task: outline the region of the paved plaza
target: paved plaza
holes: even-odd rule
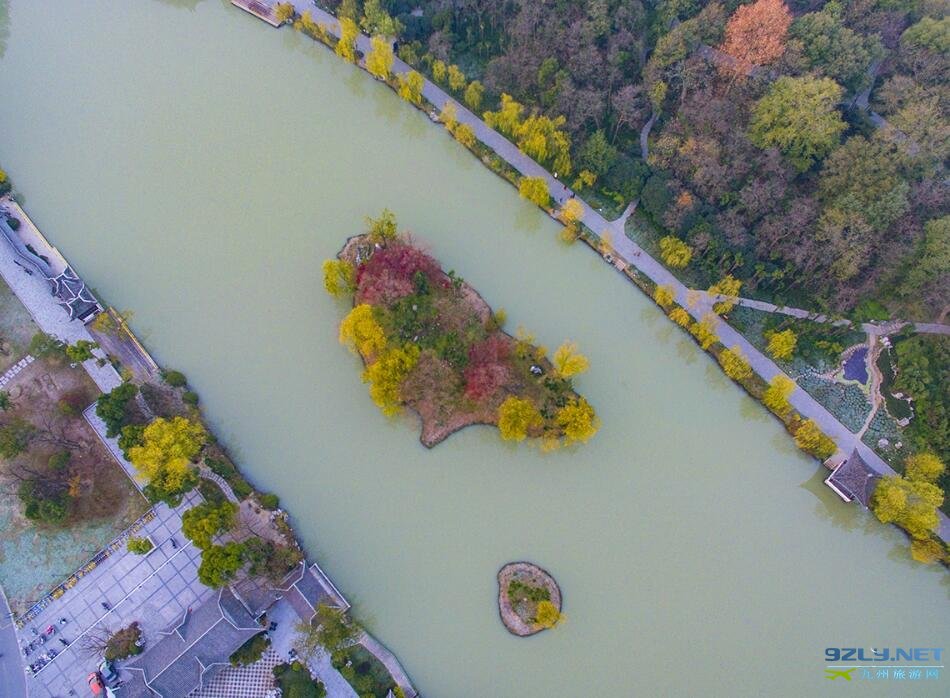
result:
[[[19,631],[22,645],[27,643],[51,625],[56,632],[26,659],[28,664],[50,647],[60,653],[34,676],[27,679],[30,696],[46,698],[89,694],[86,676],[96,669],[100,656],[83,648],[84,639],[104,629],[111,633],[135,621],[139,622],[147,646],[157,641],[159,632],[181,617],[188,608],[195,607],[214,596],[214,591],[200,584],[196,578],[201,553],[180,534],[182,512],[199,501],[198,493],[191,493],[176,510],[161,503],[155,507],[156,516],[135,535],[151,537],[156,547],[148,555],[134,555],[121,548],[80,579],[75,586],[53,601]],[[177,540],[177,549],[172,546],[172,539]],[[68,648],[61,643],[60,638],[68,643]]]

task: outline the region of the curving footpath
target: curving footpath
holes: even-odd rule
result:
[[[524,176],[541,177],[546,181],[553,200],[560,204],[573,196],[584,208],[581,221],[599,237],[607,235],[615,254],[659,285],[672,287],[677,301],[698,321],[713,308],[708,296],[691,307],[687,301],[688,288],[664,266],[625,235],[624,225],[610,222],[543,167],[522,152],[504,136],[492,129],[463,105],[425,77],[423,96],[440,111],[448,102],[455,106],[458,122],[470,125],[478,139]],[[867,465],[881,475],[895,475],[895,471],[835,417],[798,386],[790,398],[791,405],[805,418],[811,419],[835,441],[841,454],[848,456],[856,449]],[[783,373],[778,366],[725,321],[721,321],[717,328],[720,341],[727,347],[738,346],[756,373],[767,381]],[[314,19],[336,37],[340,35],[339,23],[334,16],[304,0],[292,0],[299,13],[309,12]],[[944,513],[938,512],[940,516],[939,536],[945,541],[950,541],[950,521]],[[360,32],[357,39],[357,48],[364,56],[370,51],[370,38]],[[397,57],[394,62],[392,71],[394,75],[404,74],[414,69]]]

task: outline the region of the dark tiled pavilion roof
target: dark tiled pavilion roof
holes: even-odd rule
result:
[[[261,627],[229,589],[225,588],[215,597],[196,609],[189,609],[178,622],[166,631],[161,639],[127,666],[136,675],[133,685],[138,692],[129,695],[148,695],[141,692],[143,684],[152,694],[166,698],[176,698],[186,695],[210,679],[220,667],[227,663],[231,654],[249,639],[262,631]]]
[[[843,496],[852,501],[856,499],[864,506],[868,508],[879,474],[868,466],[855,449],[850,457],[835,469],[825,482]]]

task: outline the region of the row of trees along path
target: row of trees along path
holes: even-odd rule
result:
[[[707,294],[691,306],[686,297],[690,290],[664,266],[626,236],[623,225],[610,223],[596,210],[580,198],[575,198],[583,207],[581,221],[597,235],[610,243],[615,255],[637,269],[658,285],[672,287],[677,302],[697,321],[712,310],[713,301]],[[429,80],[425,79],[422,94],[439,111],[448,103],[454,105],[457,121],[471,127],[476,137],[523,176],[544,178],[554,202],[562,204],[574,194],[567,186],[465,107]],[[895,471],[835,417],[802,389],[797,387],[788,400],[803,418],[812,419],[839,447],[838,457],[848,456],[856,449],[866,463],[881,475],[896,475]],[[754,371],[767,382],[784,372],[725,321],[720,321],[717,330],[720,342],[727,347],[739,347]],[[335,37],[340,37],[340,24],[334,16],[313,5],[307,0],[292,0],[298,13],[310,12],[315,22],[323,25]],[[940,518],[939,536],[945,541],[950,541],[950,518],[938,511]],[[371,50],[370,37],[361,33],[357,35],[356,48],[365,57]],[[399,76],[414,69],[397,57],[393,64],[392,73]]]

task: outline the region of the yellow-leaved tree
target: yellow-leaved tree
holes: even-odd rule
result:
[[[420,351],[418,347],[410,343],[402,347],[391,348],[380,355],[379,359],[367,367],[363,374],[363,380],[370,384],[369,393],[375,404],[388,416],[398,413],[401,405],[401,395],[400,390],[402,383],[418,362]]]
[[[599,428],[600,422],[592,406],[582,396],[569,401],[566,405],[559,409],[556,415],[557,424],[563,431],[568,442],[585,442],[595,435]]]
[[[414,69],[407,73],[398,75],[399,86],[398,93],[401,98],[413,104],[419,105],[421,102],[422,93],[424,85],[424,77]]]
[[[778,374],[770,381],[769,386],[764,392],[762,400],[766,407],[779,416],[784,417],[791,411],[791,405],[788,399],[794,391],[796,387],[795,382],[784,374]]]
[[[824,461],[836,452],[837,447],[834,441],[821,430],[817,423],[810,419],[799,426],[794,435],[794,439],[799,448]]]
[[[943,475],[945,468],[944,464],[934,453],[923,452],[908,457],[905,461],[905,477],[912,480],[934,483]]]
[[[355,269],[349,261],[336,259],[326,259],[323,264],[324,283],[326,291],[335,298],[352,293],[355,289]]]
[[[577,199],[571,198],[564,203],[559,213],[560,220],[567,225],[572,225],[580,221],[584,214],[583,206]]]
[[[158,490],[171,493],[180,491],[190,474],[192,461],[198,454],[206,441],[207,435],[201,424],[182,417],[174,417],[170,419],[156,418],[143,430],[141,444],[131,447],[128,452],[129,460],[136,468]]]
[[[576,343],[570,342],[564,342],[555,352],[552,361],[554,365],[556,373],[563,378],[570,378],[589,369],[589,361],[584,355],[578,352]]]
[[[376,244],[381,244],[395,239],[397,235],[397,220],[394,213],[385,207],[378,218],[367,217],[364,219],[367,227],[367,232],[372,242]]]
[[[732,379],[740,382],[749,378],[752,376],[752,370],[750,365],[737,344],[731,348],[725,349],[719,353],[718,360],[725,373]]]
[[[441,83],[445,81],[447,70],[446,64],[441,59],[436,59],[432,64],[432,74],[435,81]]]
[[[457,123],[457,110],[454,102],[446,101],[440,113],[440,120],[444,125],[446,129],[452,132]]]
[[[357,24],[353,19],[346,17],[341,17],[339,21],[340,25],[340,37],[334,50],[336,54],[345,60],[353,63],[357,62],[356,40],[359,32]]]
[[[374,36],[371,40],[371,48],[369,53],[366,58],[366,65],[367,71],[375,77],[384,80],[388,78],[391,72],[394,61],[394,57],[392,45],[387,39],[381,36]]]
[[[541,600],[537,605],[535,615],[535,622],[542,627],[550,629],[558,625],[561,620],[561,615],[555,604],[549,600]]]
[[[681,307],[677,307],[670,310],[668,317],[674,322],[681,327],[687,327],[691,321],[691,317],[687,311]]]
[[[529,399],[524,399],[514,396],[510,396],[499,406],[498,417],[498,426],[502,439],[512,441],[523,441],[531,430],[539,428],[543,422],[541,415],[534,403]]]
[[[550,201],[550,197],[547,183],[544,177],[523,177],[519,182],[519,192],[522,197],[530,201],[543,208],[548,208]]]
[[[710,295],[724,297],[713,305],[714,311],[719,314],[724,314],[729,312],[735,305],[742,282],[734,277],[730,274],[711,286],[708,291]]]
[[[911,543],[911,555],[914,560],[927,564],[931,564],[937,562],[944,562],[948,560],[948,552],[946,546],[938,540],[931,538],[925,539],[913,539]]]
[[[781,360],[787,360],[792,358],[797,344],[797,336],[792,329],[787,329],[780,332],[772,332],[767,334],[767,351],[772,357]]]
[[[466,89],[464,95],[464,100],[469,109],[476,111],[480,108],[484,94],[484,87],[482,83],[477,80],[473,80]]]
[[[457,141],[467,148],[472,148],[476,142],[476,138],[474,130],[468,124],[462,123],[458,123],[452,132]]]
[[[659,241],[659,245],[662,259],[667,266],[674,268],[682,268],[688,265],[692,258],[692,250],[689,245],[674,236],[665,236]]]
[[[290,2],[278,2],[274,9],[275,19],[282,24],[292,19],[296,13],[294,5]]]
[[[654,301],[663,308],[669,307],[675,301],[675,295],[673,287],[668,285],[658,285],[655,289],[653,295]]]
[[[689,331],[697,339],[703,350],[707,349],[718,340],[716,329],[718,318],[715,314],[710,312],[705,314],[699,322],[695,322],[690,326]]]
[[[465,75],[456,64],[448,65],[447,74],[449,85],[451,90],[458,92],[465,86],[467,81]]]
[[[387,344],[387,340],[384,330],[377,320],[372,306],[365,304],[361,304],[354,307],[340,324],[339,339],[341,343],[349,347],[352,351],[357,352],[365,358],[371,358],[384,350]]]
[[[939,525],[937,509],[944,501],[944,493],[938,486],[929,482],[912,480],[899,476],[887,476],[879,480],[871,500],[871,509],[882,523],[895,523],[903,528],[915,539],[924,540],[930,538]]]

